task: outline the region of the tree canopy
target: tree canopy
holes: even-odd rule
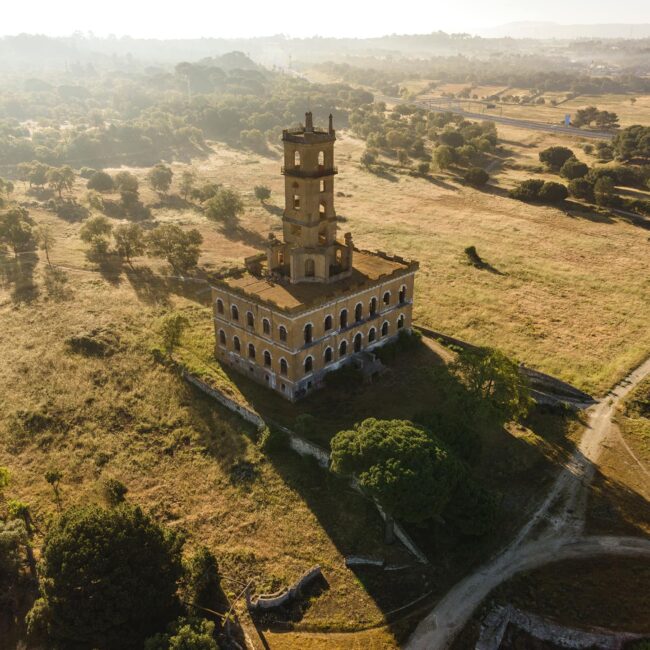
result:
[[[176,272],[182,273],[196,267],[200,254],[200,247],[204,239],[197,229],[184,230],[176,224],[162,224],[151,231],[147,239],[149,255],[165,259]]]

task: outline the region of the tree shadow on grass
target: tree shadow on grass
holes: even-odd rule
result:
[[[439,177],[431,174],[427,174],[420,177],[433,185],[451,191],[458,192],[459,188],[452,184],[443,180]]]
[[[238,219],[231,219],[220,224],[219,231],[228,239],[232,241],[239,241],[256,248],[263,248],[269,242],[264,236],[258,232],[249,230],[242,226]]]
[[[278,206],[264,202],[262,206],[266,211],[275,216],[282,217],[284,210],[279,206]]]
[[[399,181],[399,177],[380,166],[373,165],[366,168],[372,174],[382,179],[390,182],[395,183]]]
[[[5,251],[0,250],[0,286],[10,289],[11,300],[15,304],[30,304],[38,298],[40,291],[34,279],[34,272],[39,259],[35,251],[20,252],[17,257]]]

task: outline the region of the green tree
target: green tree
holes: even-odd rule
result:
[[[602,176],[596,180],[593,190],[596,203],[601,206],[607,206],[612,204],[616,198],[616,194],[614,182],[610,177]]]
[[[80,239],[91,246],[88,254],[90,261],[97,261],[108,254],[109,246],[109,238],[112,231],[112,225],[108,218],[102,215],[98,215],[90,217],[86,220],[80,229]]]
[[[180,618],[169,627],[168,633],[158,634],[145,641],[144,650],[220,650],[214,638],[214,623],[203,618]]]
[[[62,473],[58,470],[53,469],[46,471],[44,476],[47,483],[51,485],[54,493],[56,503],[59,510],[61,509],[61,502],[60,485],[62,478]]]
[[[413,522],[420,522],[440,514],[447,504],[456,485],[463,475],[463,466],[431,433],[409,421],[401,420],[378,420],[371,417],[356,425],[354,429],[338,432],[331,442],[331,468],[336,473],[355,476],[361,487],[377,500],[387,515],[386,526],[386,541],[392,541],[393,518],[397,517]]]
[[[132,258],[145,254],[146,248],[146,241],[144,231],[140,225],[133,223],[121,224],[115,227],[113,231],[113,235],[115,242],[115,249],[118,255],[132,267]]]
[[[426,162],[420,162],[417,166],[417,170],[420,175],[425,176],[429,173],[430,169],[430,163]]]
[[[439,145],[434,152],[434,159],[438,168],[442,170],[447,169],[453,165],[455,161],[455,154],[453,148],[447,145]]]
[[[585,177],[589,171],[589,166],[585,163],[580,161],[575,158],[569,158],[562,166],[560,170],[560,175],[570,180]]]
[[[115,185],[111,175],[103,171],[97,171],[92,174],[87,183],[87,188],[90,190],[94,190],[102,193],[107,192],[111,192],[115,189]]]
[[[47,172],[47,181],[52,188],[56,190],[61,199],[63,189],[70,191],[72,190],[76,176],[73,169],[69,166],[65,166],[60,168],[50,168]]]
[[[565,200],[568,196],[567,187],[563,184],[550,181],[546,181],[540,189],[538,197],[539,200],[544,203],[551,204],[559,203]]]
[[[55,238],[53,230],[48,224],[41,224],[36,230],[36,239],[40,250],[45,252],[47,263],[51,268],[50,252],[55,242]]]
[[[137,177],[128,171],[121,171],[116,174],[114,178],[114,184],[116,189],[120,192],[138,192],[139,186]]]
[[[177,273],[184,273],[197,266],[200,253],[200,247],[203,241],[203,237],[198,230],[194,229],[186,231],[176,224],[163,224],[152,230],[147,239],[147,249],[149,254],[166,260]]]
[[[184,315],[177,313],[171,313],[163,317],[159,328],[162,343],[168,355],[171,356],[175,348],[180,342],[182,334],[185,329],[189,324],[188,320]]]
[[[376,154],[372,150],[366,149],[363,153],[360,158],[360,162],[362,166],[366,167],[366,168],[375,163],[377,158]]]
[[[40,571],[41,579],[41,597],[35,605],[33,618],[40,617],[50,639],[57,645],[115,650],[142,648],[144,640],[162,628],[178,612],[177,585],[182,573],[181,555],[182,541],[176,534],[162,528],[139,509],[123,505],[107,510],[94,506],[70,509],[58,517],[48,531],[43,545]]]
[[[259,201],[263,203],[269,199],[271,195],[271,189],[266,186],[254,186],[254,192],[255,196]]]
[[[589,202],[594,202],[594,184],[585,178],[578,178],[571,181],[568,185],[568,191],[570,195],[576,198],[585,200]]]
[[[465,142],[463,135],[457,131],[449,130],[451,131],[445,131],[439,135],[439,140],[443,145],[447,145],[454,148],[462,147]]]
[[[244,208],[243,202],[238,192],[229,188],[220,188],[216,195],[209,199],[206,204],[207,217],[212,220],[219,221],[234,220],[243,212]]]
[[[193,170],[189,169],[185,169],[181,174],[180,185],[180,190],[181,194],[186,201],[193,190],[196,182],[196,174]]]
[[[119,505],[125,501],[125,497],[128,492],[128,488],[123,483],[116,479],[112,478],[108,478],[103,482],[102,489],[102,495],[108,506],[115,507]]]
[[[23,208],[17,207],[0,214],[0,243],[3,243],[11,247],[16,258],[22,252],[33,250],[36,242],[32,228],[32,222],[27,211]]]
[[[572,150],[562,146],[553,146],[544,150],[539,153],[539,160],[547,165],[551,169],[556,170],[560,170],[565,163],[571,158],[576,158]]]
[[[23,171],[25,174],[30,187],[34,185],[42,187],[48,182],[48,172],[50,168],[49,166],[37,161],[33,161],[32,163],[27,163]]]
[[[200,608],[215,610],[221,603],[220,577],[216,558],[206,546],[200,546],[192,556],[184,562],[184,575],[182,587],[183,598],[187,604],[196,606]]]
[[[160,163],[152,167],[147,176],[149,182],[151,186],[158,194],[162,196],[166,195],[171,186],[173,175],[173,170],[168,166]]]
[[[539,195],[541,190],[544,185],[544,181],[541,179],[528,179],[521,182],[509,191],[509,195],[510,197],[518,200],[530,202],[539,200]]]
[[[496,349],[483,347],[485,348],[467,348],[460,352],[456,360],[451,366],[451,370],[463,384],[471,397],[489,404],[495,413],[505,421],[520,419],[527,414],[532,403],[528,383],[519,370],[518,364]]]

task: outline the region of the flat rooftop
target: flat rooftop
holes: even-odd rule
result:
[[[392,257],[382,252],[373,252],[354,249],[352,273],[347,277],[330,283],[304,283],[294,284],[276,281],[265,275],[266,262],[263,260],[261,274],[255,275],[243,268],[212,282],[214,286],[221,286],[252,300],[267,303],[270,307],[291,313],[297,313],[345,295],[363,290],[395,277],[414,271],[418,268],[418,263],[395,256]]]

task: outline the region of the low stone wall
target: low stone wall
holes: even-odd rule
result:
[[[300,436],[291,430],[273,421],[268,421],[271,426],[280,430],[287,436],[289,447],[298,454],[303,457],[311,457],[315,458],[320,466],[326,469],[329,468],[330,457],[328,451],[312,442]]]
[[[246,595],[248,608],[252,610],[266,610],[275,608],[281,606],[300,595],[301,591],[316,579],[322,576],[321,566],[317,565],[307,571],[294,583],[288,588],[272,594],[262,594],[251,599],[248,593]]]
[[[230,410],[238,414],[247,421],[261,429],[266,426],[264,420],[255,412],[239,404],[221,392],[187,371],[182,369],[182,375],[185,380],[194,385]]]

